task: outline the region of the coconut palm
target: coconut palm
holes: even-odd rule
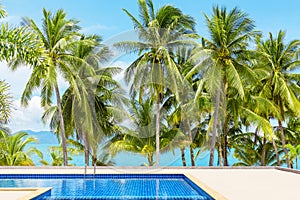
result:
[[[188,78],[197,73],[202,77],[198,87],[198,94],[205,87],[213,99],[214,109],[212,128],[211,132],[212,134],[209,166],[213,165],[214,161],[214,155],[217,131],[223,129],[225,139],[226,138],[227,130],[225,122],[221,119],[226,117],[227,113],[226,111],[227,107],[226,100],[229,94],[233,93],[243,99],[245,94],[243,84],[247,80],[253,81],[254,73],[246,66],[241,58],[247,49],[248,44],[254,34],[254,21],[248,17],[248,15],[236,8],[233,8],[230,12],[225,8],[219,8],[218,6],[213,8],[213,14],[211,18],[205,15],[207,25],[210,37],[209,39],[203,38],[202,45],[194,50],[194,54],[191,58],[191,61],[195,62],[196,64],[187,75]],[[220,114],[222,114],[223,118],[220,118]],[[224,127],[221,128],[223,123]],[[234,90],[231,92],[228,90]]]
[[[43,54],[44,49],[42,43],[36,39],[36,35],[25,27],[12,27],[7,24],[1,24],[0,31],[0,60],[4,60],[8,62],[15,61],[18,63],[32,64],[36,64],[40,63],[39,56]],[[0,19],[6,16],[7,14],[1,4],[0,7]]]
[[[79,60],[77,57],[70,53],[69,48],[78,42],[78,21],[66,18],[66,14],[62,9],[53,14],[45,9],[43,9],[43,18],[42,22],[43,26],[41,30],[33,20],[34,19],[24,18],[24,24],[37,35],[38,40],[42,41],[45,49],[44,56],[38,58],[44,62],[32,65],[32,73],[22,95],[21,102],[23,105],[27,105],[32,93],[34,89],[41,87],[41,103],[43,107],[51,105],[51,99],[54,93],[55,93],[60,125],[60,129],[63,149],[64,165],[68,166],[66,140],[64,124],[62,113],[62,109],[60,97],[60,92],[58,84],[58,75],[61,74],[72,87],[76,87],[73,71],[67,63],[71,60]],[[79,90],[74,89],[75,93]]]
[[[160,110],[164,92],[168,89],[170,90],[178,97],[179,86],[182,81],[181,75],[174,59],[174,50],[186,44],[182,40],[182,31],[189,30],[193,31],[195,23],[192,17],[183,14],[178,8],[168,5],[162,7],[155,12],[153,4],[151,0],[139,0],[138,2],[141,20],[140,21],[125,9],[123,9],[130,18],[139,37],[140,41],[127,41],[116,43],[115,46],[126,52],[139,52],[139,58],[132,63],[126,70],[125,78],[127,82],[132,82],[131,92],[138,89],[140,100],[147,91],[150,95],[154,95],[156,100],[156,125],[155,129],[156,141],[156,165],[159,165],[159,155],[160,147],[159,143],[160,131]]]
[[[294,146],[298,146],[296,145],[300,144],[300,118],[298,117],[289,117],[287,124],[287,126],[284,131],[285,131],[286,141],[289,145],[290,144]]]
[[[133,127],[130,129],[124,127],[127,133],[117,135],[112,139],[112,143],[110,146],[110,152],[114,155],[119,152],[124,150],[135,153],[140,153],[144,156],[146,156],[148,161],[148,165],[150,166],[154,165],[154,160],[153,158],[155,150],[155,137],[153,132],[155,129],[155,123],[153,119],[153,100],[150,98],[144,101],[141,105],[137,100],[131,100],[131,104],[130,109],[132,114],[131,119]]]
[[[294,161],[295,159],[296,169],[298,169],[298,159],[300,156],[300,144],[296,146],[290,145],[292,144],[288,144],[284,147],[289,149],[288,156],[291,167],[292,167],[294,163]]]
[[[105,153],[101,154],[101,156],[97,158],[96,165],[97,166],[114,166],[115,164],[115,163],[111,157],[112,156],[108,153]]]
[[[148,162],[146,165],[151,166],[155,164],[154,160],[154,156],[156,144],[155,129],[156,124],[153,116],[155,115],[154,108],[153,110],[155,100],[150,98],[146,100],[141,104],[138,102],[140,101],[132,100],[130,110],[132,115],[131,118],[132,122],[130,125],[131,129],[123,126],[124,132],[117,135],[111,140],[110,151],[113,156],[122,151],[127,151],[140,154],[146,157]],[[163,121],[166,121],[161,119],[160,123],[162,133],[160,138],[161,150],[162,153],[172,151],[176,148],[187,144],[183,144],[184,138],[178,129],[172,127],[168,127]]]
[[[59,166],[63,166],[64,161],[63,157],[63,153],[62,148],[61,146],[52,146],[48,148],[48,152],[50,153],[50,156],[52,160],[51,163],[47,163],[49,162],[45,160],[40,160],[40,163],[43,165]],[[67,148],[68,152],[68,161],[73,161],[72,156],[77,156],[81,153],[82,153],[81,149],[79,149],[74,146],[75,147],[69,147]],[[68,141],[66,142],[70,143],[72,142]]]
[[[291,166],[291,168],[296,162],[296,169],[298,169],[298,160],[300,152],[300,129],[300,121],[299,117],[289,117],[286,128],[284,128],[284,132],[287,145],[286,146],[289,150],[288,155]]]
[[[279,116],[276,116],[278,121],[278,126],[281,136],[281,141],[286,157],[286,164],[290,166],[287,149],[285,147],[286,144],[284,130],[282,123],[285,119],[288,112],[298,116],[300,115],[299,109],[300,103],[297,97],[299,94],[300,88],[297,83],[300,79],[300,75],[292,70],[298,69],[299,63],[298,54],[300,42],[299,40],[294,40],[286,44],[284,42],[285,33],[280,30],[276,38],[272,33],[269,33],[269,38],[265,40],[258,38],[257,41],[257,52],[259,60],[255,70],[260,72],[263,85],[260,95],[273,101],[275,105],[277,105],[279,109]]]
[[[89,165],[89,156],[92,156],[92,163],[95,164],[97,160],[97,153],[98,146],[104,137],[113,133],[114,129],[114,125],[113,120],[116,120],[116,113],[122,109],[122,104],[125,100],[120,85],[113,79],[113,75],[121,71],[116,67],[101,67],[100,64],[108,60],[110,54],[107,48],[101,44],[101,39],[98,35],[86,36],[82,35],[80,40],[85,41],[91,40],[89,43],[79,43],[71,48],[72,53],[79,58],[85,61],[84,66],[81,61],[79,62],[71,62],[70,64],[75,68],[74,73],[76,80],[77,87],[80,92],[78,97],[74,92],[74,87],[70,86],[65,92],[62,97],[63,116],[65,123],[66,137],[74,137],[74,132],[76,132],[76,138],[83,142],[85,151],[85,161],[86,165]],[[60,131],[57,107],[51,107],[43,114],[43,120],[51,119],[50,126],[53,131],[57,133]]]
[[[42,154],[40,151],[33,147],[31,147],[26,150],[25,151],[27,145],[33,142],[37,142],[37,140],[36,139],[32,137],[28,137],[28,134],[24,132],[20,132],[13,135],[10,135],[0,130],[0,152],[1,150],[0,159],[0,165],[9,166],[30,166],[35,165],[30,157],[31,155],[36,154],[40,157],[42,158]]]
[[[277,164],[275,151],[274,150],[272,143],[271,143],[267,141],[263,141],[266,139],[263,137],[258,137],[256,141],[256,144],[253,140],[253,133],[246,133],[238,135],[234,138],[234,157],[240,160],[232,165],[237,166],[259,166],[261,165],[274,166]],[[278,155],[282,155],[283,151],[281,150],[280,150]],[[261,152],[265,151],[265,155]],[[264,155],[264,159],[262,159],[262,155]]]

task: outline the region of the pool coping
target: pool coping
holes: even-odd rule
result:
[[[35,198],[47,192],[53,188],[50,187],[46,187],[48,188],[0,188],[0,192],[3,191],[13,191],[11,192],[29,191],[30,193],[22,197],[18,198],[18,200],[30,200]]]
[[[216,200],[230,200],[228,199],[224,196],[218,192],[214,190],[206,184],[190,174],[186,173],[183,173],[184,177],[185,176],[189,179],[195,184],[199,187],[209,195]]]

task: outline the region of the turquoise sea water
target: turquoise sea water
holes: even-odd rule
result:
[[[30,146],[36,147],[38,149],[43,153],[44,159],[50,164],[52,160],[49,151],[49,146],[58,146],[58,142],[55,135],[50,132],[46,131],[40,132],[26,131],[29,135],[34,137],[38,139],[39,143],[37,144],[31,144]],[[139,166],[147,164],[147,158],[140,154],[136,154],[127,152],[121,152],[115,156],[112,160],[113,160],[116,166]],[[179,149],[175,149],[174,152],[170,152],[166,153],[160,155],[160,166],[182,166],[181,154]],[[200,154],[196,160],[196,166],[208,166],[209,160],[209,152],[205,151]],[[73,156],[73,160],[68,163],[78,166],[84,166],[84,158],[83,154],[78,156]],[[191,166],[190,154],[189,149],[186,149],[185,153],[186,163],[187,161],[187,166]],[[229,166],[233,164],[239,160],[233,157],[231,152],[228,157]],[[43,165],[40,162],[41,159],[37,156],[32,156],[35,165],[39,166]],[[215,165],[217,165],[217,153],[215,153]],[[195,150],[195,156],[197,151]]]

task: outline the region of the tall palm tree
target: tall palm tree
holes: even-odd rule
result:
[[[38,141],[35,138],[31,137],[27,137],[28,135],[27,133],[21,132],[17,133],[13,135],[10,135],[0,130],[0,142],[1,140],[0,147],[1,154],[0,159],[0,165],[9,166],[30,166],[35,165],[30,157],[32,154],[36,154],[40,157],[42,158],[42,153],[34,147],[30,147],[29,149],[25,150],[29,143],[36,142]]]
[[[300,88],[297,83],[300,79],[299,73],[296,73],[292,70],[299,69],[300,60],[298,58],[300,42],[299,40],[294,40],[286,44],[284,42],[285,33],[280,30],[276,38],[272,33],[269,33],[269,38],[265,40],[258,38],[257,41],[257,47],[256,51],[259,59],[255,70],[260,70],[263,85],[261,90],[260,95],[273,101],[275,105],[277,105],[279,109],[279,116],[276,116],[278,121],[278,127],[280,131],[282,147],[284,148],[284,152],[286,156],[286,162],[287,166],[290,166],[287,149],[285,148],[286,144],[284,130],[282,123],[285,119],[288,112],[298,116],[300,115],[299,106],[300,108],[300,103],[298,99]]]
[[[202,77],[202,79],[199,84],[198,91],[201,91],[205,87],[209,92],[214,100],[214,105],[213,124],[211,132],[212,134],[209,165],[212,166],[214,163],[214,155],[217,132],[223,130],[225,139],[228,129],[227,124],[228,120],[221,120],[220,115],[221,113],[225,119],[227,112],[227,108],[226,99],[230,93],[229,90],[233,90],[233,93],[241,98],[244,98],[244,90],[243,83],[250,80],[253,81],[254,73],[242,62],[240,58],[245,55],[249,42],[254,34],[254,21],[248,17],[248,15],[236,8],[234,8],[229,12],[225,7],[219,8],[218,6],[213,8],[213,14],[211,18],[205,15],[207,25],[210,37],[210,39],[202,38],[202,45],[194,50],[194,54],[191,58],[196,64],[187,75],[188,78],[197,73]]]
[[[74,92],[75,87],[68,87],[62,97],[63,116],[65,123],[66,137],[73,137],[75,132],[79,140],[83,142],[85,154],[85,164],[89,166],[89,157],[92,156],[92,163],[96,165],[97,157],[97,152],[98,146],[104,137],[113,133],[115,127],[114,126],[113,120],[116,120],[116,113],[122,109],[122,104],[125,100],[120,85],[113,79],[113,75],[120,72],[120,68],[114,67],[101,67],[99,63],[105,63],[110,56],[109,49],[101,44],[101,39],[98,35],[86,36],[82,35],[80,41],[91,41],[87,43],[79,43],[71,48],[72,53],[79,58],[85,61],[84,66],[81,62],[70,62],[74,69],[74,78],[76,78],[77,87],[80,92],[80,96],[77,96]],[[46,110],[42,118],[44,121],[51,118],[50,126],[53,131],[58,133],[60,128],[57,107],[53,107]]]
[[[171,90],[178,98],[178,89],[182,79],[176,63],[174,59],[174,50],[185,44],[182,42],[182,31],[189,30],[193,31],[195,23],[192,17],[189,16],[182,13],[180,9],[167,5],[160,8],[155,13],[153,4],[151,0],[139,0],[138,2],[141,21],[140,21],[125,9],[123,9],[133,22],[134,27],[138,34],[140,41],[127,41],[116,43],[115,46],[127,52],[139,52],[139,58],[132,63],[126,70],[126,82],[132,82],[131,91],[135,90],[139,90],[141,99],[146,91],[150,94],[155,96],[156,102],[156,125],[155,129],[156,141],[156,165],[159,166],[159,156],[160,146],[159,142],[160,132],[160,113],[161,105],[164,93],[167,89]]]
[[[34,89],[41,87],[42,106],[45,107],[51,104],[51,99],[54,92],[55,94],[59,117],[61,137],[62,141],[64,164],[66,166],[68,165],[67,154],[66,140],[64,122],[62,114],[62,110],[60,92],[57,79],[60,72],[66,81],[67,80],[72,87],[76,87],[76,83],[73,76],[73,72],[69,65],[67,65],[68,61],[73,60],[79,60],[77,57],[70,53],[69,48],[78,42],[78,21],[66,18],[66,14],[63,10],[59,10],[54,14],[47,10],[43,9],[42,29],[39,28],[33,19],[25,18],[24,23],[36,34],[38,39],[43,43],[45,50],[44,54],[39,59],[43,61],[41,64],[32,65],[32,73],[22,95],[21,101],[23,105],[27,105],[32,93]],[[73,91],[78,92],[78,89]]]

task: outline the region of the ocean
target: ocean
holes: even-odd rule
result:
[[[25,130],[31,136],[38,139],[39,142],[28,145],[28,147],[35,147],[43,153],[43,159],[49,163],[53,162],[52,161],[49,151],[49,147],[54,146],[58,146],[59,144],[55,135],[48,131],[35,132],[30,130]],[[128,152],[120,152],[111,160],[115,163],[114,166],[141,166],[147,163],[147,158],[139,154],[132,153]],[[182,166],[181,153],[179,149],[175,149],[173,152],[169,152],[160,154],[160,166]],[[209,152],[204,150],[196,159],[196,166],[208,166],[209,160]],[[74,158],[69,163],[76,166],[84,166],[84,155],[83,154],[71,157]],[[189,149],[186,148],[185,155],[187,166],[191,166],[191,162]],[[231,152],[228,157],[229,166],[234,164],[238,160],[232,156],[233,152]],[[36,166],[42,166],[40,160],[42,159],[35,155],[33,155],[32,158]],[[215,167],[217,164],[217,153],[215,153]],[[194,155],[196,155],[197,150],[195,150]]]
[[[26,130],[27,133],[38,140],[38,143],[33,143],[27,146],[30,147],[35,147],[43,153],[43,159],[49,163],[53,162],[52,161],[49,151],[49,147],[54,146],[58,146],[59,144],[55,135],[48,131],[35,132],[30,130]],[[128,152],[119,152],[112,160],[115,164],[115,166],[139,166],[147,164],[147,158],[139,154],[132,153]],[[160,154],[160,166],[182,166],[181,153],[179,149],[175,149],[173,152],[169,152]],[[209,152],[203,152],[196,160],[196,166],[207,166],[209,161]],[[73,160],[68,163],[78,166],[84,166],[84,155],[79,155],[77,156],[72,156]],[[36,166],[41,166],[42,164],[40,162],[41,158],[33,154],[32,158]],[[187,165],[191,167],[190,153],[188,148],[185,152],[186,161]],[[237,161],[237,160],[232,157],[229,161],[231,165],[232,164]],[[217,154],[216,156],[215,161],[217,165]],[[195,156],[197,151],[195,150]]]

